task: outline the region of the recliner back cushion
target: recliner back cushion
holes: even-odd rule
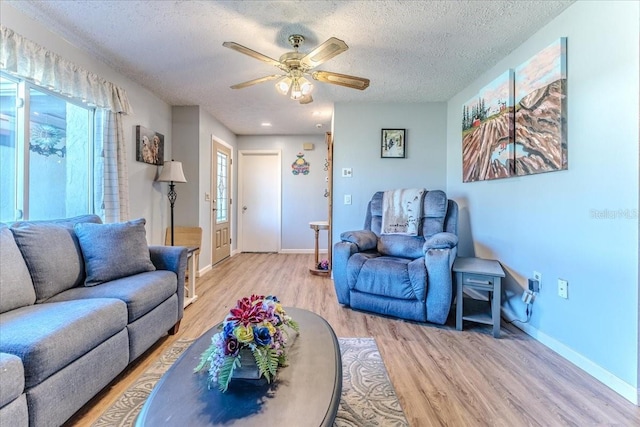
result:
[[[377,246],[377,251],[381,254],[389,256],[399,257],[411,259],[415,259],[424,256],[423,247],[425,241],[423,237],[419,236],[412,236],[388,234],[379,235]]]
[[[18,247],[10,230],[6,225],[0,224],[0,314],[24,306],[35,304],[36,295],[30,275],[22,255]]]
[[[10,229],[29,269],[36,295],[36,302],[40,303],[65,290],[70,289],[83,283],[85,275],[84,261],[76,235],[72,227],[77,223],[101,223],[100,217],[93,215],[85,215],[68,219],[47,221],[32,221],[18,222],[11,225]]]
[[[444,231],[445,217],[446,219],[448,202],[446,194],[440,190],[426,191],[423,202],[422,225],[419,235],[425,238],[430,237],[437,233]],[[383,191],[375,193],[370,201],[364,228],[373,231],[376,235],[380,236],[381,232],[382,218],[382,209]]]
[[[443,232],[448,203],[446,194],[440,190],[434,190],[426,193],[424,199],[422,226],[422,235],[426,238],[430,237],[437,233]]]

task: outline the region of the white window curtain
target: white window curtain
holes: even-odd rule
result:
[[[114,113],[108,110],[100,109],[96,110],[95,129],[94,200],[94,211],[102,217],[106,223],[129,220],[128,178],[128,170],[126,158],[126,148],[124,143],[122,119],[122,115]]]
[[[58,55],[16,33],[7,27],[0,25],[0,69],[53,91],[81,100],[87,104],[96,106],[96,162],[94,166],[95,212],[101,216],[105,222],[123,221],[129,219],[129,199],[126,151],[122,121],[122,115],[133,112],[127,97],[125,90],[86,70],[64,59]]]

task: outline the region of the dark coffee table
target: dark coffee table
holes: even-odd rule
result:
[[[210,345],[212,336],[219,330],[217,326],[209,330],[196,340],[163,376],[150,394],[137,419],[136,426],[257,426],[262,427],[274,425],[285,426],[332,426],[338,409],[342,387],[342,366],[340,350],[336,336],[330,325],[321,317],[309,311],[290,307],[285,309],[290,316],[299,323],[300,333],[288,353],[289,366],[279,369],[276,380],[269,385],[265,381],[233,380],[226,393],[221,393],[215,384],[210,390],[207,386],[208,373],[204,371],[197,373],[192,372],[199,362],[201,353]]]

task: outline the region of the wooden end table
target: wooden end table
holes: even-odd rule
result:
[[[319,275],[326,276],[330,274],[330,258],[329,261],[329,269],[323,270],[318,268],[319,260],[319,230],[329,230],[329,225],[328,221],[316,221],[309,223],[310,228],[315,231],[314,266],[313,268],[310,268],[310,272],[315,275]],[[331,251],[331,248],[329,248],[329,255]]]
[[[196,294],[196,279],[197,269],[195,252],[200,248],[197,246],[188,246],[187,249],[187,260],[188,258],[187,267],[188,281],[185,285],[185,295],[183,307],[186,307],[197,300],[198,296]]]
[[[498,339],[500,335],[501,284],[501,278],[505,277],[504,271],[498,261],[478,258],[465,258],[461,257],[456,259],[453,265],[453,271],[455,275],[457,288],[456,305],[456,330],[462,330],[464,320],[485,324],[493,325],[493,336]],[[464,289],[471,289],[490,293],[492,298],[487,302],[470,298],[464,298]]]

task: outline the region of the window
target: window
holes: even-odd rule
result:
[[[0,222],[10,222],[15,220],[64,218],[93,212],[93,183],[94,125],[95,109],[73,100],[28,83],[0,73],[0,174]]]
[[[216,210],[216,222],[217,224],[229,221],[228,220],[228,212],[229,198],[227,184],[228,158],[225,152],[217,151],[217,183],[218,188],[216,189],[217,193],[216,202],[217,203]]]

